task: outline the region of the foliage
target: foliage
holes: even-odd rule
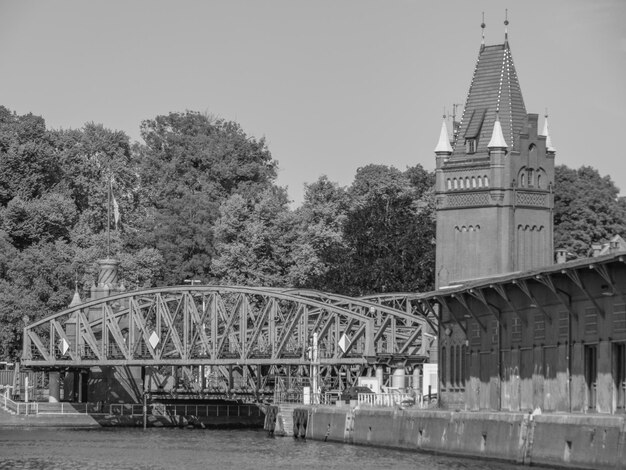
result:
[[[432,288],[434,276],[434,240],[435,232],[434,209],[432,194],[433,177],[419,165],[404,172],[381,165],[369,165],[358,170],[355,180],[349,190],[350,204],[343,235],[351,252],[348,286],[351,294],[362,295],[378,292],[411,291],[424,291]]]
[[[247,198],[253,197],[271,186],[276,176],[276,163],[272,159],[263,139],[258,140],[246,135],[238,124],[214,118],[207,115],[188,111],[184,113],[172,113],[142,122],[141,133],[146,145],[135,147],[135,163],[141,179],[141,195],[144,213],[141,217],[141,231],[132,243],[135,247],[150,246],[160,251],[168,268],[161,282],[168,284],[177,284],[188,278],[207,280],[211,275],[210,267],[214,251],[214,225],[219,215],[220,204],[235,193]]]
[[[555,210],[554,214],[555,234],[555,248],[565,248],[574,255],[581,257],[587,256],[591,245],[596,243],[605,242],[615,234],[626,235],[626,206],[623,198],[618,198],[619,190],[608,175],[603,177],[593,167],[584,166],[576,170],[560,165],[555,168]]]
[[[294,286],[312,288],[325,291],[342,292],[343,280],[347,278],[346,261],[349,250],[343,239],[343,228],[348,207],[348,197],[345,189],[330,181],[326,176],[322,176],[315,182],[306,186],[304,200],[302,206],[295,211],[296,228],[295,243],[293,243],[291,256],[293,261],[288,273],[289,283]]]
[[[288,209],[288,200],[285,190],[281,188],[267,188],[256,199],[246,200],[242,195],[236,194],[230,197],[220,208],[220,216],[216,226],[216,255],[212,265],[213,273],[220,283],[253,286],[288,286],[287,273],[292,262],[291,255],[293,218]]]

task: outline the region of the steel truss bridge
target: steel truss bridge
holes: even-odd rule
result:
[[[96,366],[144,366],[149,367],[182,366],[188,375],[195,366],[209,367],[218,377],[232,381],[233,369],[246,387],[258,388],[266,384],[269,376],[277,374],[307,376],[312,365],[318,366],[321,374],[327,377],[347,377],[348,382],[354,382],[359,375],[372,375],[372,368],[382,364],[394,367],[414,367],[427,360],[436,334],[437,314],[430,305],[419,302],[416,294],[393,294],[355,298],[309,290],[195,285],[157,288],[122,293],[86,302],[27,325],[24,330],[22,366],[34,369],[62,370],[85,369]],[[314,337],[317,345],[316,354],[312,352]]]

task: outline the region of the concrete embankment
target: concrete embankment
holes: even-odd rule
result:
[[[361,407],[328,407],[318,406],[294,410],[300,422],[306,409],[306,422],[294,428],[294,435],[302,435],[315,440],[326,440],[363,445],[380,446],[487,459],[494,459],[529,465],[545,465],[575,468],[626,469],[626,435],[625,418],[615,416],[547,414],[532,416],[524,413],[460,412],[437,410],[420,410]]]

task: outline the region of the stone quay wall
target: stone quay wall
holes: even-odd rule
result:
[[[441,410],[420,410],[340,406],[316,406],[296,409],[300,422],[304,413],[308,421],[299,426],[298,436],[305,427],[305,438],[362,445],[377,446],[486,459],[493,459],[528,465],[544,465],[573,468],[623,469],[626,461],[626,418],[613,416],[558,414],[544,414],[534,415],[523,413],[447,411]]]

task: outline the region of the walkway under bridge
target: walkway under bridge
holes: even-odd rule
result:
[[[361,375],[374,375],[376,367],[413,368],[428,360],[436,335],[437,318],[434,310],[416,301],[415,294],[389,294],[358,299],[309,290],[195,285],[156,288],[122,293],[86,302],[27,325],[24,330],[22,366],[33,369],[63,371],[87,370],[92,367],[148,367],[162,370],[166,366],[180,366],[190,381],[199,385],[209,374],[215,388],[232,389],[235,376],[240,388],[255,389],[277,385],[271,377],[296,377],[306,380],[315,372],[325,384],[343,380],[343,386],[350,385]],[[202,384],[195,387],[203,390],[208,385]]]

